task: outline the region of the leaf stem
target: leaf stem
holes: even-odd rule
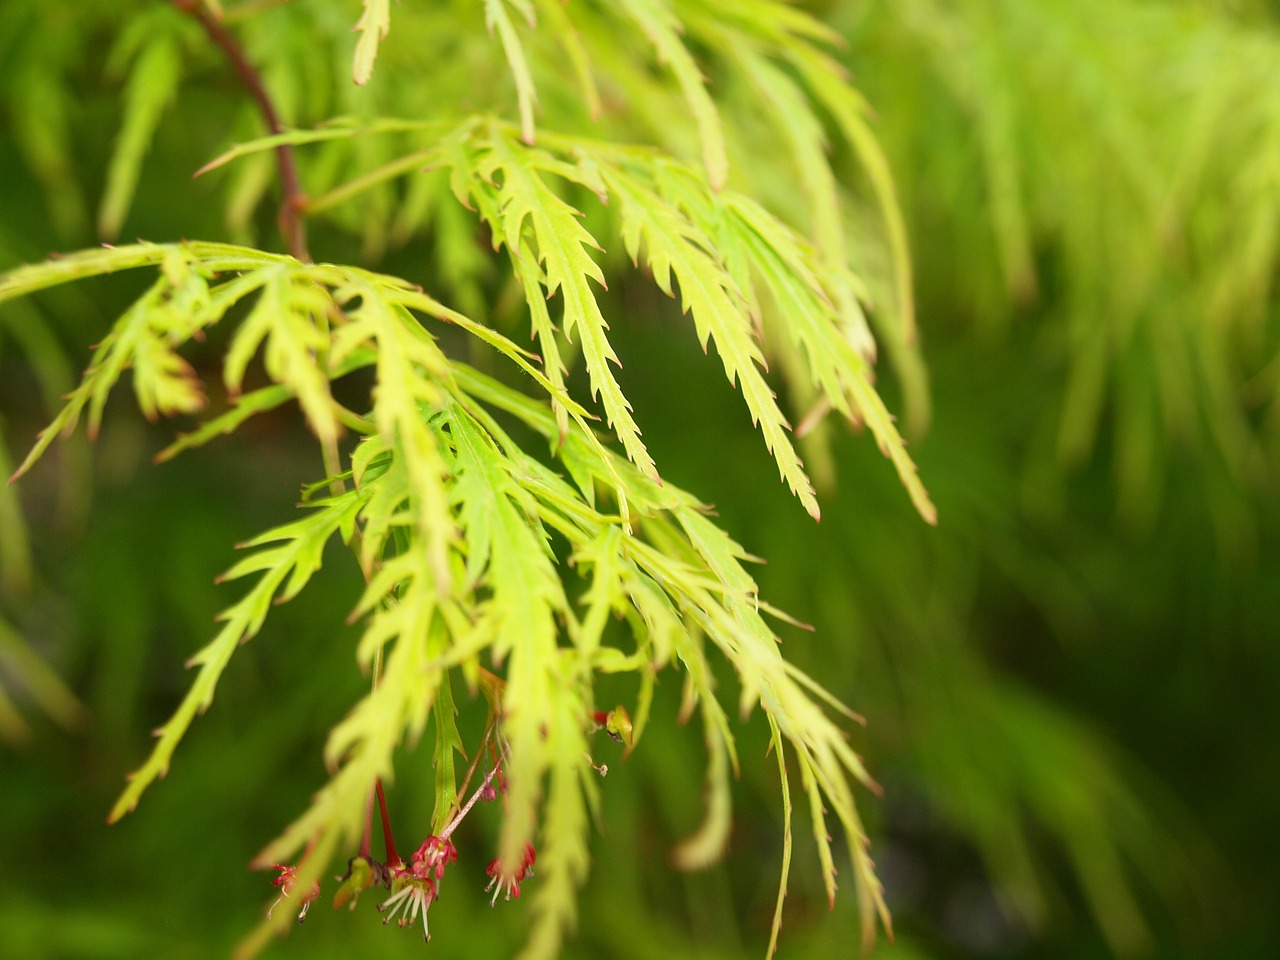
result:
[[[172,0],[175,7],[198,20],[208,35],[225,53],[257,104],[272,135],[284,133],[285,129],[259,72],[248,59],[236,39],[208,9],[197,0]],[[309,200],[302,189],[292,145],[282,144],[276,147],[277,164],[282,192],[281,208],[278,217],[278,225],[291,255],[301,261],[312,262],[307,247],[304,214]]]
[[[380,777],[376,781],[376,793],[383,827],[386,856],[387,867],[398,867],[403,863],[396,849],[390,824],[382,781]]]
[[[488,748],[493,728],[492,721],[486,728],[482,744],[473,757],[465,773],[462,785],[459,789],[455,803],[467,789],[481,759]]]
[[[381,183],[412,172],[416,169],[421,169],[431,158],[435,148],[423,148],[363,174],[308,201],[306,210],[310,213],[316,213],[342,202]]]
[[[444,840],[448,838],[474,806],[484,791],[491,783],[501,765],[500,763],[491,768],[481,783],[473,793],[466,803],[440,832],[439,839]]]
[[[372,860],[371,847],[372,817],[375,795],[374,791],[370,791],[366,803],[365,824],[358,856],[366,860]]]

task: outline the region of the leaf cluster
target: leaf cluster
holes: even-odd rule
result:
[[[297,404],[320,445],[325,479],[305,490],[302,518],[257,536],[225,577],[250,584],[193,664],[197,679],[114,811],[121,816],[164,771],[240,645],[268,627],[272,604],[298,596],[341,541],[365,584],[358,663],[378,679],[327,741],[332,779],[260,860],[307,850],[310,875],[357,843],[370,784],[419,764],[404,752],[426,735],[436,778],[434,826],[456,797],[457,711],[487,665],[503,672],[513,791],[499,844],[508,861],[530,835],[540,844],[534,953],[552,954],[573,921],[601,785],[587,758],[593,701],[614,674],[633,684],[639,749],[653,745],[652,699],[661,669],[678,670],[707,748],[706,819],[675,855],[682,867],[708,865],[727,843],[733,774],[751,766],[729,704],[767,713],[787,817],[782,894],[791,857],[792,785],[805,791],[824,885],[835,886],[830,815],[844,827],[867,932],[881,904],[852,794],[866,774],[829,716],[841,710],[781,657],[743,551],[722,530],[750,529],[757,552],[805,560],[769,570],[832,627],[812,669],[854,684],[883,752],[874,765],[923,786],[938,817],[975,849],[1028,923],[1042,924],[1066,897],[1043,849],[1054,848],[1115,950],[1144,944],[1144,883],[1169,896],[1190,874],[1158,792],[1097,735],[993,664],[985,645],[1014,621],[986,596],[1010,589],[1060,638],[1087,633],[1097,617],[1137,620],[1142,588],[1113,545],[1081,547],[1091,521],[1068,496],[1060,467],[1099,462],[1131,527],[1149,531],[1162,506],[1187,522],[1160,534],[1175,588],[1149,595],[1187,603],[1180,531],[1204,517],[1216,527],[1218,552],[1237,563],[1265,538],[1252,519],[1274,485],[1276,131],[1272,33],[1223,14],[1252,4],[982,0],[823,4],[830,27],[794,6],[762,0],[455,0],[437,3],[206,3],[257,66],[287,130],[274,136],[196,20],[168,3],[12,0],[0,6],[0,97],[13,136],[18,206],[38,205],[63,246],[126,235],[224,235],[234,242],[140,245],[89,251],[4,275],[0,334],[32,367],[54,418],[28,462],[82,420],[96,433],[114,388],[129,383],[144,414],[196,423],[163,457],[206,443],[286,404]],[[812,515],[833,469],[827,414],[870,428],[922,516],[935,514],[872,377],[877,348],[892,367],[909,427],[924,426],[931,402],[916,349],[909,224],[934,348],[930,361],[945,429],[931,439],[931,488],[949,524],[939,537],[906,528],[892,475],[859,462],[859,515],[831,511],[800,548],[768,518],[712,515],[664,476],[657,439],[667,424],[624,388],[652,374],[623,347],[618,292],[639,273],[672,299],[743,400],[784,482]],[[94,313],[37,291],[134,267],[156,272],[153,283],[107,334],[77,388],[49,316]],[[316,251],[363,268],[272,255],[278,149],[295,151]],[[0,626],[0,657],[48,714],[69,719],[75,709],[28,645]],[[0,579],[13,596],[31,568],[14,487],[0,491]],[[0,259],[37,260],[52,241],[0,224]],[[190,192],[180,227],[153,214],[175,191],[154,179],[176,166]],[[226,348],[211,382],[190,347],[216,324]],[[680,385],[681,417],[701,422],[700,395]],[[713,679],[726,661],[739,682],[729,695]],[[76,447],[67,445],[62,480],[77,475]],[[1179,468],[1195,475],[1191,496],[1175,487]],[[846,78],[849,61],[879,116]],[[185,175],[221,150],[193,187]],[[119,89],[118,107],[84,91]],[[0,698],[0,724],[22,729]]]
[[[450,676],[456,670],[473,685],[483,656],[507,671],[502,706],[512,788],[501,843],[503,857],[528,843],[541,807],[542,877],[530,950],[550,956],[573,917],[573,892],[585,877],[588,812],[597,803],[585,738],[596,673],[633,672],[640,680],[635,737],[644,732],[656,671],[678,662],[687,671],[686,708],[702,710],[711,755],[709,820],[680,856],[691,867],[717,856],[728,834],[729,772],[737,763],[728,721],[712,686],[704,645],[707,640],[733,664],[741,683],[739,710],[761,706],[771,720],[778,756],[794,755],[810,804],[830,896],[836,888],[823,811],[831,808],[847,832],[868,930],[875,911],[888,923],[854,806],[852,785],[870,778],[823,707],[839,706],[821,687],[783,661],[741,549],[710,522],[695,499],[655,477],[651,461],[633,462],[609,451],[593,431],[587,411],[512,342],[402,281],[355,267],[315,264],[219,243],[111,247],[16,270],[0,281],[0,299],[118,270],[153,266],[158,277],[101,341],[86,374],[18,472],[83,419],[96,432],[107,398],[128,370],[142,412],[150,416],[190,415],[204,406],[206,391],[180,349],[216,323],[235,323],[221,366],[231,405],[161,453],[162,459],[235,429],[256,414],[295,400],[322,446],[332,444],[344,427],[364,437],[350,454],[350,468],[314,488],[304,504],[308,516],[243,544],[251,553],[223,576],[224,581],[258,575],[247,594],[224,613],[220,633],[190,660],[197,679],[113,810],[113,820],[131,809],[147,786],[164,773],[189,723],[211,702],[219,678],[236,649],[259,632],[273,604],[292,599],[306,586],[335,534],[355,551],[369,586],[353,615],[367,619],[357,658],[366,669],[378,663],[379,682],[332,733],[326,753],[335,774],[309,810],[259,856],[262,863],[281,861],[307,846],[313,870],[359,838],[364,802],[375,782],[393,780],[395,748],[419,739],[432,716],[447,756],[454,741]],[[672,205],[659,208],[666,221],[640,220],[633,207],[661,197],[606,158],[575,168],[540,151],[522,172],[514,159],[523,148],[508,136],[455,156],[454,179],[479,184],[465,195],[502,225],[506,246],[518,249],[540,299],[560,291],[582,332],[594,321],[603,359],[611,355],[584,273],[595,275],[573,215],[537,174],[587,169],[624,194],[623,221],[644,229],[659,285],[670,287],[663,266],[696,290],[698,267],[717,285],[689,298],[710,335],[718,322],[747,322],[730,298],[731,278],[681,232],[693,230]],[[520,367],[546,393],[534,401],[443,354],[419,316],[461,327]],[[569,480],[524,452],[496,418],[498,412],[545,439]],[[354,410],[336,400],[330,384],[363,370],[374,373],[367,410]],[[558,563],[570,563],[588,587],[581,599],[568,597]],[[243,393],[246,370],[256,356],[270,384]],[[606,643],[606,624],[616,616],[629,626],[629,643]],[[677,243],[704,259],[670,267]],[[728,303],[725,316],[706,318],[710,296]],[[751,352],[734,377],[758,376]],[[752,211],[780,239],[786,229]],[[717,205],[750,207],[728,195]],[[452,764],[437,764],[437,774],[452,777]],[[851,349],[848,370],[862,372]]]
[[[1040,362],[1056,387],[1055,403],[1044,412],[1030,459],[1038,472],[1102,461],[1113,475],[1119,515],[1134,529],[1150,531],[1166,500],[1168,465],[1194,460],[1204,502],[1218,518],[1223,545],[1248,534],[1230,519],[1244,507],[1235,491],[1261,491],[1274,482],[1276,332],[1270,308],[1276,250],[1277,100],[1266,69],[1275,53],[1273,33],[1203,4],[1081,1],[1066,5],[916,0],[880,5],[859,21],[844,11],[862,80],[886,108],[883,136],[900,178],[910,180],[923,261],[951,266],[929,281],[983,326],[1007,330],[1010,319],[1037,318]],[[928,90],[931,119],[897,101],[893,91]],[[935,256],[933,244],[955,255]]]

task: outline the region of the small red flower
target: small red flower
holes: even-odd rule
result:
[[[513,896],[518,898],[521,892],[520,883],[532,874],[532,867],[536,859],[536,852],[532,844],[527,844],[517,870],[510,874],[505,873],[500,859],[495,859],[487,866],[486,873],[491,879],[484,892],[493,891],[491,906],[495,904],[499,894],[505,894],[504,899],[509,901]]]
[[[428,909],[437,895],[436,885],[430,878],[418,878],[410,870],[406,869],[396,873],[392,882],[392,895],[379,908],[380,912],[390,910],[382,921],[386,925],[399,914],[398,924],[402,927],[413,924],[421,912],[425,942],[430,940],[427,918]]]
[[[416,877],[425,878],[433,873],[436,880],[440,880],[443,876],[446,866],[457,861],[457,850],[452,841],[432,835],[427,838],[411,858],[410,870]]]
[[[438,886],[447,866],[457,861],[457,851],[452,841],[432,835],[428,837],[412,856],[408,865],[400,864],[392,873],[391,896],[378,907],[380,911],[389,911],[382,922],[387,924],[399,914],[398,924],[402,927],[413,923],[421,913],[425,940],[430,940],[427,916],[431,904],[438,896]]]
[[[281,894],[268,910],[268,918],[277,905],[289,896],[295,886],[298,868],[292,865],[272,864],[281,874],[271,882],[273,886],[281,888]],[[314,881],[309,891],[303,899],[298,917],[299,923],[305,920],[311,902],[320,895],[320,885],[318,881]]]

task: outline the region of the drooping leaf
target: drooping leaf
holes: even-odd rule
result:
[[[98,231],[105,239],[112,240],[119,234],[136,191],[144,158],[158,127],[163,113],[176,96],[182,73],[182,58],[176,37],[163,33],[146,45],[134,64],[127,84],[123,123],[117,136],[106,187],[99,209]]]
[[[350,524],[362,501],[354,492],[318,505],[310,516],[257,537],[243,546],[256,551],[230,568],[220,579],[232,580],[256,573],[262,574],[247,594],[220,616],[225,624],[213,640],[189,659],[188,666],[200,668],[194,683],[171,719],[156,732],[159,739],[147,761],[129,777],[129,784],[114,804],[108,819],[114,822],[133,810],[145,789],[167,773],[173,754],[196,715],[210,706],[219,679],[235,650],[258,633],[273,602],[285,602],[298,594],[319,567],[324,546],[339,529]]]
[[[380,42],[387,36],[390,28],[390,0],[363,0],[363,11],[353,30],[360,34],[356,47],[353,65],[353,78],[356,84],[363,85],[369,82],[377,55]]]
[[[531,145],[535,139],[535,129],[533,113],[537,100],[536,90],[523,47],[507,9],[508,4],[515,7],[532,28],[535,24],[533,8],[528,0],[485,0],[486,23],[490,31],[497,31],[516,85],[522,140]]]
[[[671,70],[696,121],[702,146],[703,160],[710,183],[715,190],[721,190],[727,183],[729,166],[719,115],[714,102],[707,90],[702,72],[679,34],[679,22],[666,0],[619,0],[619,6],[641,29],[653,45],[660,61]]]
[[[740,386],[754,424],[758,425],[783,477],[815,520],[821,515],[814,492],[787,435],[789,427],[760,369],[765,360],[756,342],[747,309],[730,276],[713,258],[711,242],[659,196],[643,189],[619,170],[608,170],[603,176],[620,203],[624,242],[633,258],[638,258],[642,238],[646,246],[646,258],[661,289],[672,296],[671,274],[677,279],[685,311],[691,312],[703,351],[713,337],[729,382]]]
[[[567,338],[578,337],[591,379],[592,394],[599,396],[608,419],[630,457],[646,473],[656,479],[656,467],[643,444],[629,405],[609,366],[620,363],[605,334],[608,328],[589,280],[604,286],[604,275],[586,248],[599,248],[597,241],[579,224],[579,213],[551,190],[536,170],[519,159],[515,146],[500,135],[491,139],[492,151],[480,169],[490,176],[500,171],[503,175],[499,196],[504,233],[503,241],[510,249],[521,250],[526,220],[530,227],[538,258],[543,265],[548,297],[560,293],[563,306],[563,331]]]

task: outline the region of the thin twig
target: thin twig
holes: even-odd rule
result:
[[[464,776],[462,785],[458,788],[455,800],[455,806],[459,805],[461,798],[467,790],[482,757],[488,748],[494,725],[490,724],[486,729],[482,743],[472,759]]]
[[[488,773],[480,785],[465,804],[441,831],[438,837],[442,841],[448,838],[474,806],[482,794],[489,786],[499,770],[499,766],[495,766]]]
[[[380,776],[375,781],[376,794],[384,833],[384,843],[386,854],[386,862],[388,866],[393,868],[402,866],[403,862],[399,855],[395,844],[389,819],[383,786]]]
[[[256,102],[272,135],[284,133],[285,129],[257,69],[250,63],[236,39],[199,0],[171,0],[176,8],[189,14],[199,21],[209,36],[225,53]],[[307,205],[307,197],[301,186],[292,146],[283,143],[275,149],[282,193],[278,224],[291,255],[302,262],[312,262],[307,248],[305,226],[303,215]]]

